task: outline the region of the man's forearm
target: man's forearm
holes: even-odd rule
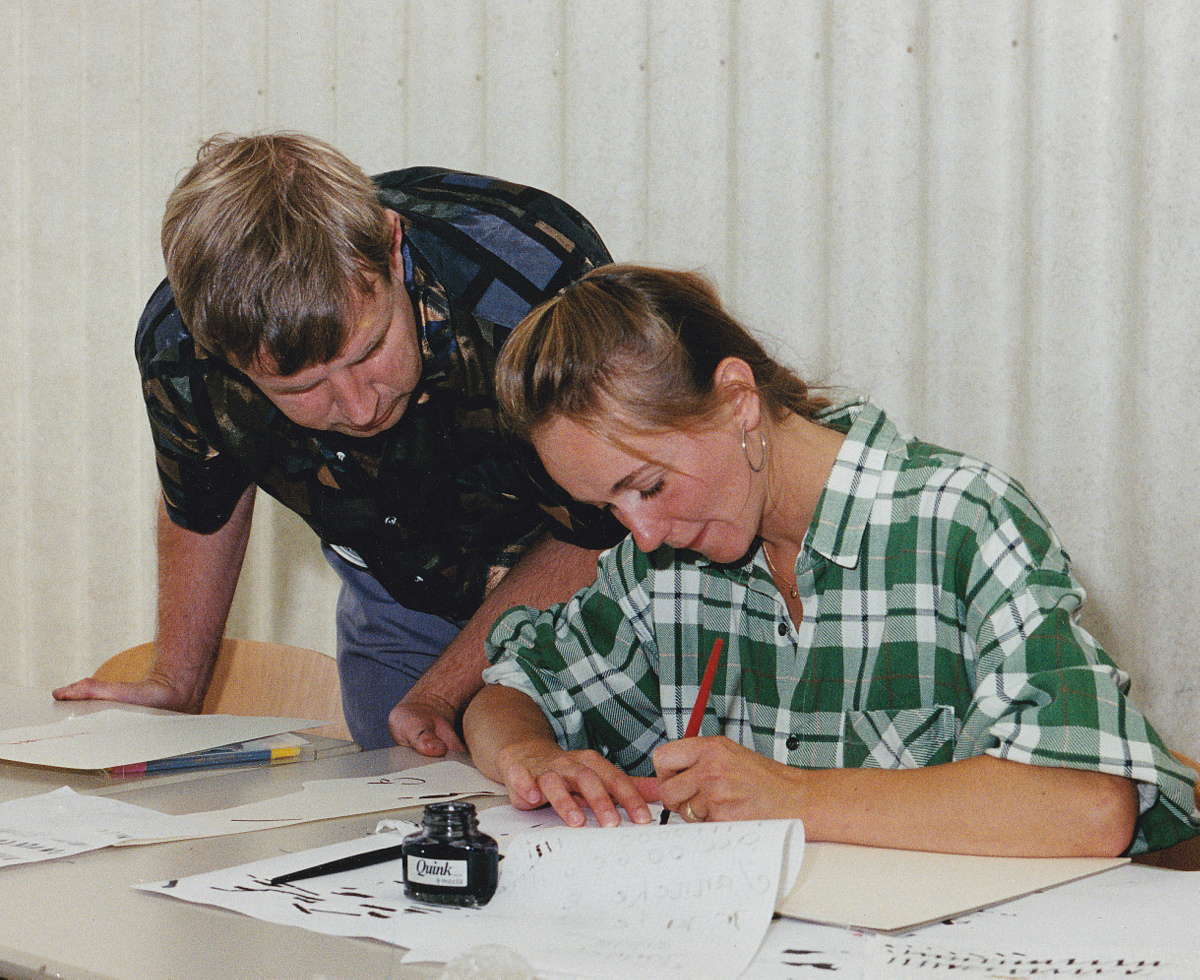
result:
[[[503,612],[515,605],[529,605],[540,609],[566,600],[595,580],[598,552],[583,549],[547,537],[536,544],[505,576],[487,597],[459,634],[412,689],[421,696],[441,701],[457,715],[482,685],[481,674],[487,663],[485,640],[492,626]]]
[[[151,677],[179,692],[182,710],[200,711],[207,690],[245,555],[252,518],[255,490],[252,485],[243,495],[228,523],[213,534],[201,535],[174,525],[160,499],[158,519],[159,590],[157,631]]]
[[[494,622],[507,608],[523,604],[541,608],[566,600],[595,579],[597,552],[579,548],[547,537],[534,546],[497,585],[458,635],[392,711],[388,721],[393,736],[399,744],[411,745],[426,755],[443,754],[447,748],[460,749],[454,725],[469,701],[482,688],[482,673],[487,664],[485,640]]]

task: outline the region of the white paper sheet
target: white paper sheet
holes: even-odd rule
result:
[[[1181,980],[1200,978],[1200,874],[1127,865],[934,925],[900,934],[881,934],[783,918],[775,920],[746,976],[757,980],[809,980],[816,976],[837,975],[849,978],[911,980],[957,977],[967,980],[994,980],[998,977],[1069,977]]]
[[[502,867],[502,889],[490,905],[472,918],[443,916],[412,931],[405,960],[444,961],[463,950],[485,943],[500,943],[516,950],[539,969],[566,976],[660,980],[664,978],[731,978],[741,976],[759,948],[782,890],[787,891],[786,869],[803,846],[799,821],[756,822],[572,828],[521,835],[510,841]]]
[[[519,952],[544,975],[659,980],[672,977],[715,980],[740,976],[760,946],[779,896],[789,889],[803,850],[802,829],[797,821],[631,826],[604,829],[552,827],[508,839],[497,896],[483,909],[449,909],[405,900],[400,861],[272,887],[268,879],[289,870],[379,846],[379,835],[295,855],[282,856],[218,872],[138,887],[170,897],[231,909],[257,918],[334,935],[368,937],[410,949],[404,959],[443,961],[462,951],[484,943],[499,943]]]
[[[1070,951],[1057,953],[1033,946],[1013,928],[1002,946],[927,942],[925,931],[915,936],[897,936],[859,932],[779,918],[771,924],[762,947],[744,976],[749,980],[808,980],[832,975],[853,980],[945,980],[998,980],[1002,978],[1087,978],[1105,980],[1112,978],[1135,978],[1139,980],[1196,980],[1200,975],[1195,949],[1187,950],[1181,943],[1175,950],[1150,952],[1106,943],[1096,946],[1081,942]]]
[[[921,931],[921,940],[934,945],[968,945],[976,950],[1013,949],[1056,956],[1077,954],[1086,950],[1185,950],[1195,970],[1200,974],[1200,872],[1185,872],[1129,864],[1096,876],[1046,890]]]
[[[206,750],[219,746],[324,725],[324,721],[304,718],[232,716],[228,715],[144,714],[114,708],[47,724],[0,730],[0,760],[51,767],[81,770],[105,769]]]
[[[430,801],[505,793],[503,786],[482,775],[475,769],[462,763],[446,760],[386,775],[306,781],[301,791],[235,807],[180,816],[175,837],[184,838],[220,836],[332,818],[402,809]],[[149,841],[136,839],[126,843],[145,843]]]
[[[137,836],[151,836],[172,831],[176,818],[106,797],[83,796],[65,787],[53,792],[0,804],[0,867],[51,859],[106,847]]]
[[[460,762],[443,761],[387,775],[306,782],[300,792],[234,808],[173,816],[112,798],[79,794],[66,787],[37,796],[0,803],[0,866],[54,858],[108,846],[129,846],[162,841],[227,835],[336,817],[401,809],[425,802],[501,793],[503,788]]]

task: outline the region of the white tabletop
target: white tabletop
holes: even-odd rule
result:
[[[324,977],[328,979],[437,976],[437,968],[398,964],[402,950],[367,941],[333,938],[136,891],[129,886],[228,867],[282,852],[298,851],[371,833],[384,814],[373,814],[224,837],[114,848],[0,870],[0,976],[10,979],[57,977],[133,980]],[[50,770],[0,763],[0,801],[41,793],[66,785],[81,792],[108,795],[165,812],[179,813],[222,808],[293,792],[306,780],[383,774],[430,762],[409,749],[395,748],[291,764],[254,767],[225,772],[218,770],[118,781],[99,773]],[[0,683],[0,727],[42,723],[114,706],[107,702],[58,704],[46,693]],[[420,808],[398,812],[402,817],[419,819]]]
[[[417,977],[437,975],[430,967],[401,967],[398,949],[358,940],[332,938],[135,891],[129,886],[233,866],[278,853],[297,851],[372,833],[383,813],[223,837],[106,849],[72,857],[4,869],[0,900],[0,976],[13,979],[51,976],[132,980],[325,977],[330,978]],[[394,772],[426,761],[409,750],[396,748],[290,765],[274,766],[121,792],[121,799],[170,813],[219,808],[290,792],[307,779],[341,778]],[[402,816],[419,819],[419,810],[400,811]],[[0,772],[0,786],[8,783],[8,772]]]
[[[370,814],[221,837],[99,850],[61,859],[0,869],[0,976],[9,980],[52,977],[80,978],[238,980],[426,978],[439,976],[441,965],[401,965],[401,949],[370,941],[332,937],[134,890],[131,886],[227,868],[274,855],[295,852],[368,835],[385,815],[419,820],[420,807],[389,814]],[[82,792],[115,795],[128,802],[174,814],[219,809],[291,793],[307,780],[349,778],[389,773],[431,762],[408,749],[397,748],[323,758],[316,761],[117,782],[100,774],[59,772],[0,763],[0,801],[69,785]],[[56,706],[43,693],[27,696],[0,683],[0,724],[17,725],[56,720],[68,711],[96,710],[96,706]],[[1033,924],[1045,927],[1046,912],[1026,899],[1001,907],[1008,938],[1028,935]],[[1091,899],[1108,879],[1098,876],[1045,894],[1052,900]],[[970,930],[936,927],[919,935],[942,943],[969,938]],[[1188,922],[1196,926],[1200,902],[1175,903],[1168,918],[1180,925],[1178,910],[1186,909]],[[784,922],[777,931],[788,946],[796,929],[811,943],[801,924]],[[1193,952],[1183,962],[1197,963],[1192,927],[1176,938]],[[1183,875],[1187,895],[1200,896],[1200,876]],[[1110,909],[1103,917],[1119,923],[1129,912]],[[480,807],[506,802],[503,797],[479,798]],[[1038,920],[1024,923],[1022,913]]]

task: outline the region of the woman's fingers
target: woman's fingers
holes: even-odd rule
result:
[[[637,823],[648,823],[652,818],[640,785],[652,799],[657,799],[657,779],[643,777],[637,783],[594,751],[547,751],[537,745],[525,753],[509,753],[502,763],[504,779],[513,805],[521,809],[532,809],[548,803],[569,826],[582,826],[587,820],[586,810],[590,810],[601,827],[616,826],[621,822],[620,807]]]
[[[555,762],[553,769],[539,777],[538,784],[561,817],[571,826],[580,826],[586,819],[583,807],[591,810],[600,826],[617,826],[622,821],[617,807],[623,808],[636,823],[647,823],[650,819],[649,808],[630,778],[597,753],[586,751],[575,753],[566,753]]]

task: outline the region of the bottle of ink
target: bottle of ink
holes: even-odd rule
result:
[[[479,831],[475,805],[461,800],[428,804],[423,811],[422,830],[406,836],[402,845],[404,867],[405,893],[410,898],[438,904],[471,907],[482,907],[491,899],[498,885],[499,849],[495,839]]]

